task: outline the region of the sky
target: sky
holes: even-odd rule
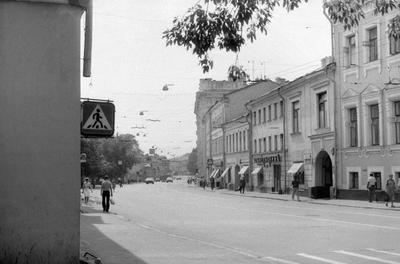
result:
[[[156,153],[169,158],[191,152],[196,145],[196,122],[194,112],[195,94],[199,88],[199,80],[203,78],[211,78],[215,80],[226,80],[228,67],[236,63],[242,65],[252,79],[266,77],[272,79],[281,77],[291,80],[319,68],[321,58],[331,55],[330,25],[322,11],[322,0],[313,0],[290,13],[279,7],[267,28],[268,32],[266,36],[258,33],[256,41],[247,43],[238,54],[216,50],[211,53],[214,63],[214,68],[204,75],[197,59],[190,50],[177,46],[166,47],[165,41],[162,37],[162,32],[171,27],[173,18],[184,14],[187,9],[197,2],[193,0],[153,0],[149,1],[127,0],[95,0],[94,4],[93,27],[92,78],[81,78],[81,98],[112,100],[116,106],[115,121],[115,135],[129,133],[135,135],[141,149],[146,153],[152,147],[156,148]],[[166,83],[170,86],[168,91],[161,90]]]

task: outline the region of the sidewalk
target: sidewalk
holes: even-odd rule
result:
[[[391,208],[390,205],[386,207],[383,201],[369,203],[368,201],[356,200],[334,199],[313,199],[309,197],[304,197],[300,196],[300,201],[306,203],[323,205],[336,206],[348,207],[368,209],[388,210],[395,211],[400,211],[400,203],[394,203],[395,208]],[[237,191],[230,190],[224,189],[216,189],[216,191],[224,195],[228,195],[243,196],[253,198],[265,199],[287,201],[292,201],[291,194],[264,193],[258,192],[257,191],[245,192],[245,194],[241,194]],[[296,200],[292,202],[297,202]]]

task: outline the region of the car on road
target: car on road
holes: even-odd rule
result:
[[[158,176],[155,180],[155,182],[160,182],[160,178]]]
[[[147,177],[145,180],[146,184],[151,184],[149,183],[154,184],[154,178],[152,177]]]
[[[173,183],[173,181],[172,177],[167,177],[166,182],[168,183],[170,183],[168,182]]]

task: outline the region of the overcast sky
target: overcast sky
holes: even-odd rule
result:
[[[142,150],[147,152],[150,147],[155,146],[158,154],[170,157],[190,152],[196,145],[196,131],[194,109],[195,95],[201,78],[211,78],[215,80],[226,80],[228,67],[235,63],[236,54],[218,51],[213,52],[214,68],[207,74],[203,74],[195,56],[184,48],[175,46],[166,47],[161,33],[171,26],[174,17],[183,15],[188,8],[197,1],[187,0],[154,0],[148,1],[126,0],[95,0],[94,5],[92,72],[92,78],[82,78],[81,95],[84,98],[109,99],[114,101],[116,108],[116,133],[130,133],[136,135]],[[320,67],[320,59],[331,54],[330,26],[322,11],[322,1],[314,0],[289,13],[279,7],[268,28],[268,36],[263,36],[259,34],[255,42],[247,44],[238,55],[239,64],[244,66],[252,78],[261,77],[265,75],[269,78],[282,77],[291,80]],[[164,84],[173,84],[168,91],[161,91]],[[145,119],[161,120],[159,122],[149,121]],[[146,129],[135,129],[136,125]],[[139,115],[140,111],[146,111],[143,115]]]

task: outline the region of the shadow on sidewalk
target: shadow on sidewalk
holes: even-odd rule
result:
[[[141,259],[130,252],[103,234],[95,225],[105,224],[100,216],[98,216],[97,213],[102,213],[102,210],[98,210],[93,208],[90,208],[87,213],[81,214],[80,219],[80,227],[81,249],[81,257],[86,251],[100,258],[103,264],[120,264],[124,263],[143,264],[147,263]],[[91,215],[91,213],[95,213],[96,215]],[[84,208],[84,210],[88,208]]]

